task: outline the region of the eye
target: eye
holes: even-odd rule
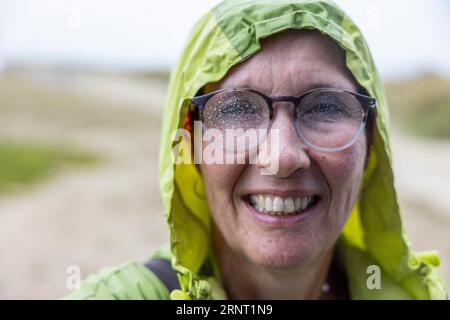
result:
[[[347,110],[344,106],[334,103],[317,103],[304,109],[302,113],[301,112],[302,117],[306,117],[311,120],[322,121],[336,121],[349,116]]]
[[[227,100],[222,102],[222,105],[220,106],[220,110],[222,114],[226,114],[229,115],[231,114],[236,116],[247,115],[258,115],[260,109],[258,106],[251,102],[247,100],[237,99],[229,99]]]
[[[223,101],[222,100],[218,109],[220,113],[219,117],[224,117],[229,120],[242,121],[256,121],[262,117],[264,112],[264,107],[259,105],[252,101],[246,99],[231,97]]]
[[[203,118],[207,127],[212,128],[224,129],[231,128],[242,128],[246,129],[251,128],[261,128],[266,127],[270,117],[269,109],[268,109],[266,101],[260,96],[252,92],[241,91],[235,92],[233,91],[220,93],[212,97],[205,106],[203,114]]]

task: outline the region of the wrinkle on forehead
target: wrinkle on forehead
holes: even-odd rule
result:
[[[260,41],[263,48],[248,59],[232,68],[221,82],[207,86],[208,91],[226,88],[247,87],[257,90],[268,95],[298,95],[306,91],[319,87],[332,87],[353,90],[357,88],[356,82],[350,71],[346,68],[344,51],[330,38],[314,30],[287,30]]]

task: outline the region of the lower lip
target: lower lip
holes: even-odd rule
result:
[[[260,222],[267,225],[275,227],[290,227],[294,226],[303,222],[313,213],[315,208],[317,207],[318,203],[315,204],[311,207],[301,213],[297,214],[285,215],[272,215],[260,212],[250,205],[248,202],[244,201],[251,214]]]

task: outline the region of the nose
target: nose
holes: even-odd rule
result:
[[[274,105],[275,113],[270,131],[266,141],[268,151],[266,155],[258,155],[258,160],[257,164],[259,168],[270,168],[279,167],[272,175],[282,178],[289,177],[296,172],[306,170],[310,167],[310,158],[307,152],[307,147],[300,139],[295,128],[293,116],[293,104],[289,102],[279,102]]]

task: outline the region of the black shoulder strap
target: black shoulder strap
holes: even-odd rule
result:
[[[175,271],[172,269],[171,262],[165,259],[152,259],[146,263],[145,262],[145,267],[151,271],[160,279],[170,292],[176,289],[180,289],[178,278]]]

